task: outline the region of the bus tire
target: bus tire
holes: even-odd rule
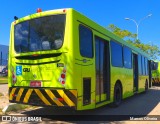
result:
[[[113,107],[117,107],[121,104],[122,98],[122,89],[120,85],[120,83],[116,83],[114,90],[114,98]]]

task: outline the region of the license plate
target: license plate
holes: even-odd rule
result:
[[[30,87],[41,87],[41,81],[31,81],[30,83]]]

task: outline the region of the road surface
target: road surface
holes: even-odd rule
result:
[[[61,121],[68,123],[86,123],[88,124],[89,122],[93,123],[92,119],[95,122],[96,117],[99,121],[100,118],[104,119],[100,122],[103,123],[104,123],[108,120],[104,118],[106,117],[107,118],[111,117],[112,118],[114,117],[119,119],[119,117],[122,117],[122,119],[120,119],[121,123],[131,123],[131,121],[125,121],[132,119],[136,117],[136,114],[141,120],[141,118],[148,117],[149,119],[156,118],[160,119],[160,91],[160,87],[153,87],[146,92],[148,93],[145,93],[139,94],[127,99],[123,100],[122,104],[117,108],[110,108],[108,105],[94,110],[80,111],[74,111],[70,109],[53,108],[49,107],[40,107],[32,109],[20,111],[12,113],[10,113],[11,115],[16,114],[27,115],[31,116],[33,115],[46,116],[41,120],[50,120],[58,122]],[[90,120],[88,121],[77,121],[70,119],[72,120],[65,121],[60,117],[66,117],[63,115],[78,115],[78,116],[66,116],[69,117],[73,117],[74,119],[77,117],[77,120],[79,120],[80,119],[82,115],[86,115],[81,118],[84,118]],[[152,124],[157,123],[157,124],[160,123],[160,120],[158,121],[145,121],[140,123],[144,124],[143,123],[147,124],[152,123]],[[57,117],[59,118],[58,119],[52,118],[56,115],[61,115]],[[110,121],[109,123],[114,123],[114,121]],[[133,121],[135,124],[136,122],[139,123],[137,121]],[[130,115],[126,117],[125,118],[126,115]],[[109,115],[113,115],[114,116],[109,116]]]
[[[8,84],[0,84],[0,93],[3,93],[3,95],[8,94]]]

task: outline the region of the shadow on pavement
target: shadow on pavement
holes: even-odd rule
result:
[[[74,111],[73,109],[65,108],[45,107],[34,110],[27,111],[20,113],[30,116],[41,116],[46,119],[57,120],[67,121],[71,121],[71,122],[83,120],[86,121],[104,121],[121,120],[121,121],[125,120],[129,120],[131,116],[136,117],[143,117],[148,115],[157,105],[160,101],[160,88],[156,87],[155,87],[151,89],[149,89],[146,93],[142,93],[129,98],[124,100],[120,106],[116,108],[110,108],[109,105],[92,110],[78,111]]]

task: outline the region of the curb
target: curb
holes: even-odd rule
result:
[[[27,108],[29,105],[19,104],[15,103],[11,103],[9,104],[5,107],[4,108],[2,111],[4,114],[7,112],[20,110],[23,109]]]

